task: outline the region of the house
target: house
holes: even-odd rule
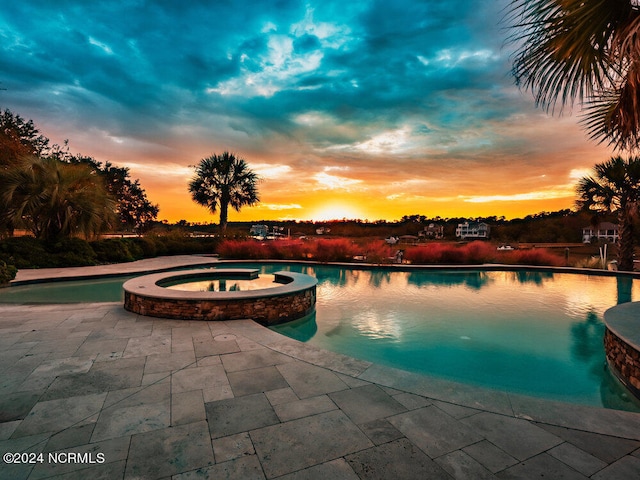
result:
[[[616,242],[619,238],[619,229],[618,225],[608,222],[603,222],[595,226],[582,227],[582,239],[583,243],[589,243],[595,240],[604,240],[610,242]]]
[[[465,222],[458,225],[456,229],[456,237],[459,237],[461,239],[488,239],[490,231],[490,226],[483,222]]]
[[[252,225],[250,229],[250,236],[260,239],[265,239],[268,235],[269,231],[269,227],[266,225]]]
[[[438,224],[430,223],[428,226],[424,227],[424,229],[417,233],[420,238],[431,239],[442,239],[444,236],[444,226]]]

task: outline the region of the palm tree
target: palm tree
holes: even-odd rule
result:
[[[576,100],[586,105],[585,125],[592,138],[609,143],[620,149],[635,149],[640,147],[640,0],[511,0],[510,19],[515,29],[510,41],[518,45],[519,50],[514,58],[513,71],[517,84],[532,91],[538,105],[554,112],[556,106],[572,106]]]
[[[52,241],[62,237],[80,235],[91,237],[107,229],[113,224],[115,217],[114,211],[115,203],[108,195],[103,181],[90,166],[68,164],[52,158],[27,157],[14,166],[0,170],[0,224],[26,228],[32,232],[36,238]]]
[[[631,157],[626,160],[619,156],[614,157],[603,163],[597,164],[594,168],[594,176],[585,177],[580,180],[577,187],[578,198],[578,207],[610,213],[617,213],[619,228],[618,266],[620,270],[633,271],[634,239],[634,221],[638,214],[640,203],[640,157]]]
[[[259,202],[257,188],[258,176],[250,170],[245,160],[226,151],[219,155],[214,154],[201,160],[195,168],[195,175],[189,183],[189,190],[195,203],[207,207],[213,215],[219,210],[220,214],[220,232],[225,235],[228,219],[228,207],[230,206],[238,212],[244,205],[251,206]]]

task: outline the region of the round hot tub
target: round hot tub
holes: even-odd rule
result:
[[[165,272],[137,277],[124,283],[124,308],[144,316],[189,320],[219,321],[241,319],[252,319],[264,325],[272,325],[298,319],[312,312],[315,306],[317,281],[314,277],[299,273],[284,271],[275,272],[272,277],[261,278],[257,269],[221,269],[193,270],[178,272]]]

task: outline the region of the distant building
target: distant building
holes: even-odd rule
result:
[[[456,229],[456,237],[463,239],[488,239],[490,232],[490,226],[483,222],[465,222],[458,225]]]
[[[252,225],[250,229],[250,236],[261,239],[266,239],[269,233],[269,227],[266,225]]]
[[[591,226],[585,227],[582,230],[582,239],[583,243],[589,243],[595,240],[605,240],[611,242],[616,242],[619,238],[619,229],[618,225],[608,222],[603,222],[595,227]]]
[[[418,233],[418,237],[428,239],[442,239],[444,236],[444,226],[437,224],[431,223],[426,227]]]

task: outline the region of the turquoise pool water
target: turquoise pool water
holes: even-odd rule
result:
[[[316,311],[300,321],[273,327],[275,331],[319,347],[393,367],[477,385],[542,397],[590,405],[640,411],[640,407],[606,369],[603,345],[603,311],[620,302],[640,299],[640,282],[625,278],[537,272],[427,271],[402,272],[379,269],[363,270],[323,266],[236,263],[236,267],[259,268],[264,275],[285,269],[309,274],[318,278]],[[118,301],[122,299],[122,278],[116,279],[57,283],[0,289],[0,302]]]

